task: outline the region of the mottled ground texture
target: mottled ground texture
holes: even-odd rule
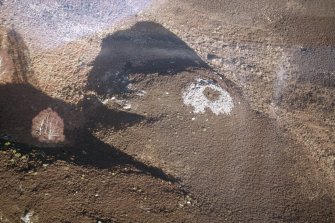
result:
[[[113,0],[95,1],[44,1],[31,0],[27,1],[0,1],[0,150],[0,222],[75,222],[101,223],[114,222],[299,222],[335,222],[335,140],[335,2],[331,0],[312,1],[306,0],[200,1],[196,0],[122,1]]]

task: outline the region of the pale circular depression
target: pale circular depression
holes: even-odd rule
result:
[[[196,113],[202,113],[202,114],[206,112],[206,108],[210,109],[213,113],[217,115],[224,114],[229,115],[234,107],[233,100],[229,93],[217,84],[210,80],[201,79],[196,79],[196,83],[191,84],[184,90],[183,95],[183,101],[185,105],[193,107],[193,112]]]

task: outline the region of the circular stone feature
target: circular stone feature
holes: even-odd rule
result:
[[[198,78],[196,79],[196,83],[192,83],[189,87],[187,87],[183,94],[183,101],[185,105],[194,107],[194,113],[205,113],[206,108],[209,108],[215,115],[224,114],[229,115],[234,106],[233,100],[229,93],[211,80],[207,80]]]
[[[50,108],[49,108],[40,112],[32,121],[32,136],[37,139],[38,139],[39,142],[51,144],[52,143],[57,143],[64,142],[65,138],[64,133],[64,123],[62,118],[54,111]]]

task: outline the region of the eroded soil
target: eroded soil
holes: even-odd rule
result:
[[[50,16],[34,15],[33,11],[23,12],[21,6],[27,4],[5,2],[1,5],[0,60],[0,124],[1,138],[0,161],[0,222],[325,222],[335,222],[334,185],[334,95],[334,6],[333,1],[245,1],[159,1],[136,16],[115,26],[117,19],[111,18],[105,2],[82,3],[87,7],[78,14],[72,14],[79,6],[68,1],[56,1],[51,6],[35,2],[31,5]],[[103,14],[99,16],[80,19],[81,28],[86,19],[98,23],[97,30],[82,29],[83,33],[68,33],[64,41],[64,33],[76,23],[81,13],[94,13],[100,7]],[[127,0],[128,7],[122,1],[115,5],[122,18],[142,11],[138,5]],[[193,95],[193,103],[185,103],[185,95]],[[29,19],[22,23],[17,22],[23,15],[29,15]],[[62,27],[58,22],[65,18],[70,21]],[[51,30],[41,28],[49,26],[44,21],[52,22]]]

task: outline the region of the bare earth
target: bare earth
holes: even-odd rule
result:
[[[142,2],[130,1],[83,1],[79,5],[69,1],[50,1],[49,4],[31,0],[18,2],[0,1],[0,136],[0,222],[236,222],[335,222],[334,164],[335,160],[335,100],[335,4],[332,0],[314,1],[287,0],[283,1],[199,1],[195,0]]]

